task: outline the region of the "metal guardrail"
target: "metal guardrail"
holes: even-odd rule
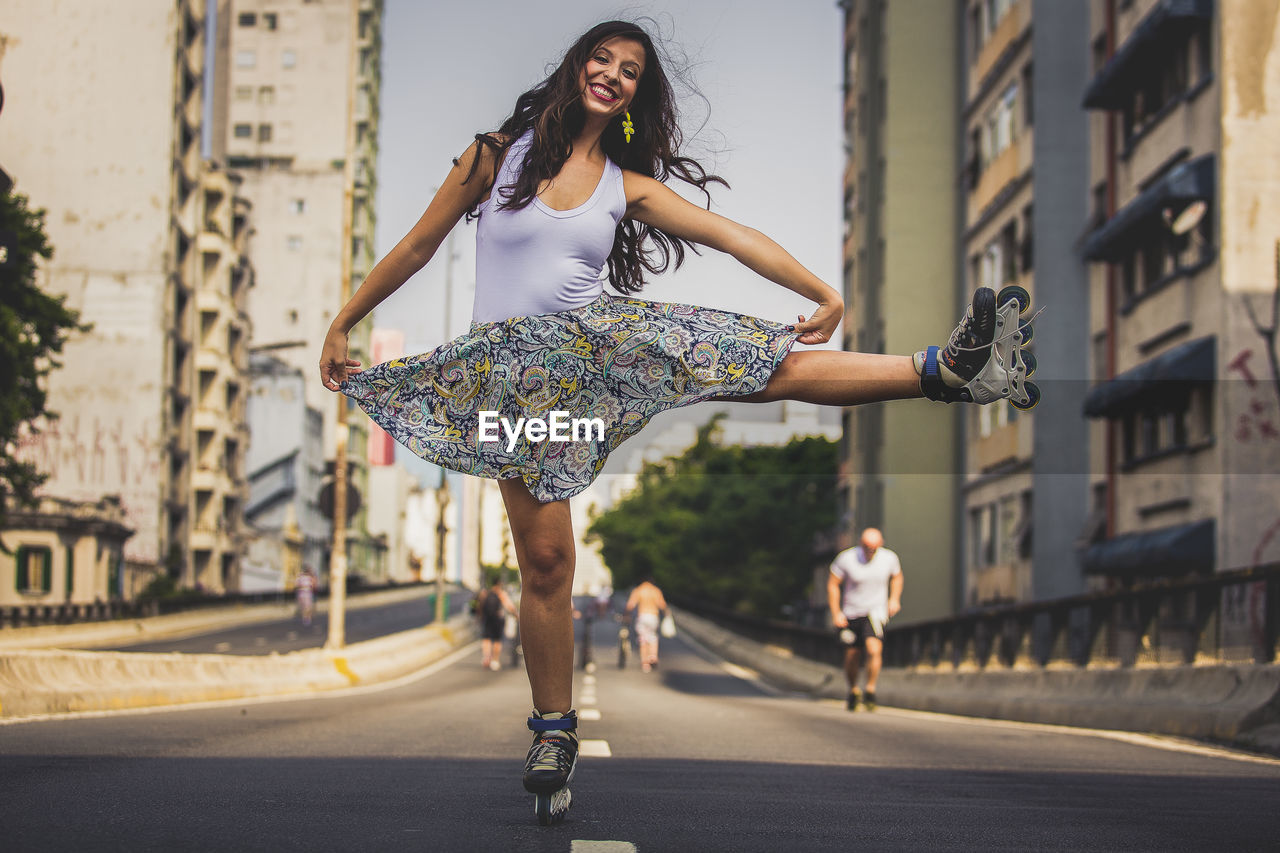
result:
[[[211,595],[127,601],[117,600],[81,603],[39,604],[11,606],[0,606],[0,629],[152,617],[167,614],[230,606],[270,603],[292,603],[297,599],[294,591],[269,591],[269,592]],[[349,597],[396,589],[406,589],[420,586],[434,588],[434,581],[398,584],[362,585],[348,590]],[[327,599],[329,592],[327,586],[317,590],[317,600]]]
[[[1222,572],[1206,577],[1152,582],[1139,588],[1083,594],[1062,599],[987,608],[947,618],[887,628],[883,664],[903,668],[1028,668],[1054,666],[1173,666],[1197,663],[1270,663],[1280,655],[1280,563],[1263,567]],[[838,663],[843,648],[833,630],[801,626],[778,620],[763,620],[694,601],[669,597],[673,604],[759,642],[789,649],[793,654],[826,663]]]

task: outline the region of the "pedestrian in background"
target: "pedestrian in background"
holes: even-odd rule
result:
[[[305,627],[310,627],[314,612],[314,606],[315,592],[318,585],[318,581],[310,566],[304,567],[295,582],[295,590],[297,613]]]
[[[481,626],[482,648],[482,667],[497,672],[501,667],[500,660],[506,625],[506,615],[516,616],[517,610],[502,586],[501,576],[495,573],[488,588],[480,591],[477,601],[476,614]]]
[[[861,535],[860,544],[837,555],[831,566],[828,587],[829,603],[833,622],[846,646],[844,666],[849,688],[847,707],[852,712],[861,702],[868,711],[876,709],[876,689],[882,662],[884,628],[888,620],[899,612],[904,580],[898,555],[885,547],[882,532],[875,528],[867,528]],[[865,653],[867,671],[865,693],[860,691],[858,685],[862,658]]]
[[[646,577],[632,592],[626,605],[627,614],[635,610],[635,629],[640,649],[640,656],[643,672],[649,672],[658,665],[659,628],[663,615],[668,613],[668,606],[661,589],[654,584],[651,577]]]

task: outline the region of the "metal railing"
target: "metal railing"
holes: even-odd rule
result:
[[[1061,599],[986,608],[952,617],[887,628],[883,664],[903,668],[1029,668],[1053,666],[1099,667],[1168,666],[1209,663],[1269,663],[1277,659],[1280,636],[1280,563],[1263,567],[1222,572],[1206,577],[1151,582],[1139,588],[1083,594]],[[750,617],[694,601],[671,599],[672,603],[755,641],[788,649],[792,654],[827,663],[841,660],[842,647],[834,631]]]
[[[297,595],[292,591],[267,591],[261,592],[135,600],[114,600],[89,603],[60,603],[0,606],[0,629],[152,617],[179,612],[269,603],[293,603]],[[357,596],[386,590],[433,586],[434,582],[416,582],[401,584],[362,585],[348,591],[348,596]],[[329,590],[326,586],[317,591],[317,600],[327,599]]]

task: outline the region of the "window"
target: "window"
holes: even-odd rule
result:
[[[248,124],[236,124],[234,127],[234,136],[237,138],[252,138],[252,125]]]
[[[1185,450],[1195,442],[1206,440],[1212,433],[1211,418],[1202,417],[1205,411],[1211,411],[1208,385],[1196,385],[1189,388],[1171,388],[1158,399],[1150,400],[1139,408],[1125,414],[1121,422],[1122,461],[1128,466],[1172,451]]]
[[[49,547],[39,546],[18,546],[15,563],[15,587],[17,592],[27,595],[40,595],[49,593],[52,589],[52,551]]]
[[[258,142],[269,142],[272,138],[272,126],[269,124],[260,124],[258,127]]]
[[[1123,111],[1121,125],[1124,147],[1130,149],[1138,137],[1167,114],[1173,106],[1183,101],[1191,91],[1208,79],[1211,72],[1211,47],[1206,23],[1193,32],[1187,33],[1166,45],[1152,61],[1143,66],[1143,74],[1137,81]]]
[[[237,68],[251,69],[256,67],[256,52],[251,50],[236,51],[235,62]]]
[[[970,545],[970,562],[972,569],[978,570],[987,568],[995,564],[996,520],[995,506],[985,505],[971,510],[969,535]]]
[[[1014,112],[1017,103],[1018,83],[1014,82],[1007,87],[996,102],[984,115],[980,125],[976,130],[980,169],[982,172],[1012,145],[1016,137],[1016,128]]]
[[[998,560],[1001,565],[1009,565],[1017,560],[1017,536],[1020,520],[1018,510],[1019,497],[1015,495],[1009,495],[1001,498],[998,505],[999,525]]]
[[[992,404],[976,407],[979,435],[984,438],[990,436],[996,430],[1007,426],[1010,422],[1011,407],[1006,401]]]
[[[989,287],[997,291],[1003,286],[1000,279],[1003,268],[1003,255],[1001,241],[997,239],[988,244],[981,255],[978,287]]]
[[[260,104],[267,105],[274,104],[275,100],[275,88],[272,86],[261,86],[258,91],[258,100]]]
[[[1022,72],[1023,107],[1023,123],[1025,127],[1032,127],[1034,120],[1033,87],[1032,83],[1033,79],[1033,65],[1029,62],[1024,68]]]
[[[278,14],[273,12],[268,12],[263,14],[263,23],[265,28],[269,30],[276,30],[278,26]]]
[[[1033,205],[1028,205],[1023,212],[1022,240],[1020,246],[1020,262],[1024,273],[1034,269],[1034,243],[1033,239],[1034,229]]]
[[[301,236],[297,235],[291,235],[287,237],[286,242],[287,249],[291,251],[297,251],[301,250],[303,241]]]
[[[281,54],[282,67],[286,69],[291,69],[296,66],[297,60],[296,51],[292,50],[284,50]]]
[[[1018,277],[1017,262],[1018,257],[1017,230],[1016,220],[1010,220],[1002,230],[999,238],[1002,261],[1000,286],[1016,282]]]
[[[236,100],[244,101],[251,100],[253,96],[253,86],[237,86],[235,89],[235,96]]]
[[[296,215],[304,214],[306,206],[305,199],[301,198],[293,198],[290,203],[290,211]]]
[[[255,13],[241,13],[238,18],[238,23],[240,27],[255,27],[257,22],[257,17]]]

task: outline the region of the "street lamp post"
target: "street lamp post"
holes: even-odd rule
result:
[[[332,554],[330,572],[329,632],[325,648],[339,650],[345,646],[345,603],[347,568],[346,526],[347,520],[347,452],[349,433],[347,422],[348,407],[346,396],[337,393],[337,417],[335,433],[333,522]],[[353,218],[355,161],[355,108],[358,66],[359,20],[360,0],[350,0],[345,153],[344,163],[341,256],[340,308],[345,306],[351,295]]]

